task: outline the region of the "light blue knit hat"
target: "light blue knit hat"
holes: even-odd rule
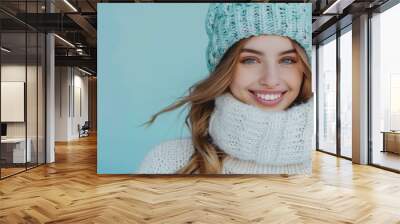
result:
[[[209,38],[209,41],[206,53],[207,65],[210,72],[214,70],[226,51],[236,42],[242,39],[252,36],[257,36],[265,34],[286,36],[297,42],[305,51],[307,55],[309,63],[311,63],[312,41],[311,43],[312,30],[312,3],[211,3],[206,18],[206,31]]]

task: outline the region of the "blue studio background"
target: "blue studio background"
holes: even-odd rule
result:
[[[99,174],[125,174],[135,172],[147,153],[151,148],[165,140],[188,136],[190,135],[184,123],[187,110],[179,115],[182,109],[161,115],[149,129],[139,125],[150,119],[151,115],[157,112],[186,93],[187,89],[197,81],[208,75],[205,56],[206,48],[208,41],[205,29],[205,22],[208,5],[204,3],[194,4],[156,4],[152,3],[120,4],[111,4],[103,3],[98,5],[98,125],[98,159],[97,170]]]

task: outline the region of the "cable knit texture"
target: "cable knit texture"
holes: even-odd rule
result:
[[[139,169],[137,173],[142,174],[173,174],[185,165],[187,164],[190,158],[194,152],[194,148],[190,138],[186,138],[184,139],[170,140],[163,143],[159,144],[152,149],[146,156],[142,162]]]
[[[235,43],[240,40],[251,36],[268,35],[276,35],[288,37],[300,44],[304,49],[307,55],[309,61],[311,64],[312,41],[311,43],[312,15],[312,3],[212,3],[208,10],[206,20],[206,30],[209,40],[208,46],[206,51],[207,65],[210,72],[214,70],[226,51]]]
[[[284,111],[266,112],[254,106],[243,103],[234,97],[229,92],[216,98],[215,107],[210,119],[209,131],[214,143],[228,155],[223,162],[223,173],[228,174],[311,174],[312,137],[313,133],[313,99],[311,98],[308,102],[294,106]],[[159,174],[174,173],[181,168],[186,165],[194,151],[190,137],[166,142],[158,145],[148,154],[142,163],[138,173]]]

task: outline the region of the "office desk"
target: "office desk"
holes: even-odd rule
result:
[[[30,138],[27,138],[27,150],[25,150],[25,138],[8,138],[4,139],[1,139],[1,155],[4,160],[5,158],[7,162],[12,163],[20,163],[31,162],[31,146],[32,142]],[[27,161],[24,160],[27,158]]]
[[[381,152],[390,152],[400,154],[400,132],[398,131],[384,131],[380,133],[383,133],[383,151]]]

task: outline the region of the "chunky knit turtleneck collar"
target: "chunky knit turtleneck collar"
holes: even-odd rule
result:
[[[214,143],[229,156],[224,160],[224,173],[309,173],[311,168],[312,135],[313,133],[313,98],[306,103],[294,106],[284,111],[274,112],[266,112],[254,106],[243,103],[235,98],[229,92],[216,98],[215,107],[210,119],[209,131]]]

